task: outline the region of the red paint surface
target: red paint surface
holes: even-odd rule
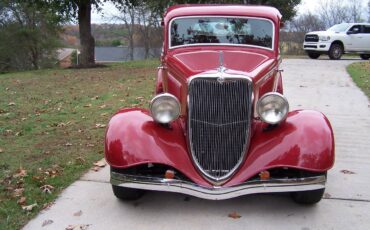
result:
[[[294,111],[289,113],[288,120],[271,131],[263,131],[263,123],[255,123],[255,132],[245,161],[237,172],[224,186],[231,186],[245,181],[263,170],[279,167],[288,167],[313,171],[324,172],[331,168],[334,162],[334,140],[332,130],[328,121],[324,115],[315,111]],[[211,186],[198,172],[194,166],[190,157],[182,127],[178,123],[174,122],[171,130],[154,123],[146,110],[133,109],[119,111],[111,120],[106,133],[105,154],[107,162],[113,167],[124,168],[147,163],[157,163],[171,166],[181,172],[194,182],[206,186]]]

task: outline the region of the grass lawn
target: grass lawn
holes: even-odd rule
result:
[[[358,62],[352,64],[347,67],[347,69],[353,80],[356,83],[358,87],[362,89],[363,91],[368,97],[370,100],[370,62]]]
[[[56,197],[60,192],[92,167],[94,162],[104,157],[103,152],[103,142],[105,127],[111,115],[121,107],[147,107],[154,92],[154,84],[156,73],[156,67],[160,62],[153,60],[109,65],[107,68],[65,70],[57,69],[23,72],[6,74],[0,74],[0,229],[19,229],[42,209],[47,207]],[[21,210],[24,206],[38,204],[29,211]],[[52,193],[47,193],[48,188]]]

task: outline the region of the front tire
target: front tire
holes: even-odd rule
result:
[[[336,44],[332,44],[331,46],[328,55],[329,53],[329,58],[333,60],[339,60],[343,54],[344,53],[344,49],[343,49],[342,45],[341,45],[337,43]]]
[[[144,194],[144,190],[128,188],[112,185],[112,189],[114,194],[118,199],[125,200],[137,200],[143,196]]]
[[[369,60],[370,58],[370,54],[360,54],[361,59],[364,60]]]
[[[313,52],[309,52],[307,53],[310,58],[313,59],[318,59],[319,58],[321,54],[319,53]]]
[[[322,189],[307,191],[295,192],[291,193],[292,198],[296,203],[301,204],[310,205],[318,203],[322,198],[324,194],[325,189],[324,188]]]

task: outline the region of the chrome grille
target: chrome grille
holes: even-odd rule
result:
[[[250,128],[252,104],[252,86],[250,81],[245,79],[229,79],[222,82],[217,81],[217,78],[196,78],[191,81],[189,85],[189,131],[190,145],[194,162],[205,176],[214,181],[221,181],[228,178],[238,167],[242,161],[249,143]]]

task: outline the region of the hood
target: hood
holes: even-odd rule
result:
[[[185,77],[189,77],[197,74],[211,70],[214,70],[220,67],[220,51],[197,51],[195,52],[187,52],[175,54],[172,56],[172,60],[168,63],[171,63],[170,70],[171,72],[171,67],[186,75]],[[228,69],[243,72],[250,73],[269,59],[269,57],[262,54],[252,52],[242,51],[223,51],[223,66]]]

